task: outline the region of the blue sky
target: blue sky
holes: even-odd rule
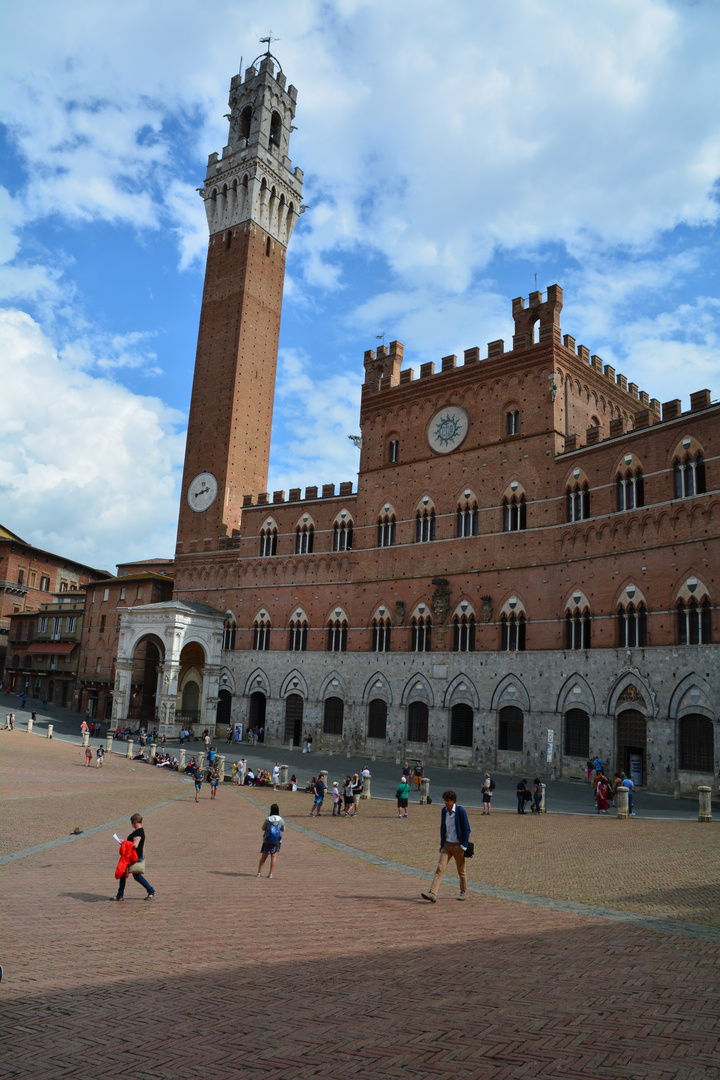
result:
[[[720,365],[720,113],[720,6],[712,0],[604,0],[589,6],[566,0],[461,0],[280,0],[272,6],[273,49],[299,93],[292,160],[305,171],[305,212],[290,244],[281,336],[269,489],[356,479],[357,453],[346,435],[356,433],[363,355],[381,333],[404,342],[407,367],[512,334],[510,299],[557,281],[565,288],[562,328],[662,402],[708,386],[716,398]],[[263,49],[258,39],[269,32],[267,6],[252,0],[138,0],[119,5],[101,0],[27,0],[6,10],[0,138],[0,280],[2,365],[0,491],[3,524],[39,545],[111,569],[117,561],[172,554],[207,238],[200,187],[209,153],[224,147],[229,78]]]

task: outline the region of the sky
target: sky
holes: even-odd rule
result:
[[[359,453],[347,436],[357,434],[363,353],[386,339],[404,341],[406,368],[512,336],[511,299],[557,282],[565,289],[561,328],[662,402],[708,387],[717,399],[720,373],[720,4],[715,0],[503,0],[277,0],[271,5],[253,0],[70,0],[26,0],[5,8],[0,103],[0,517],[5,527],[43,548],[110,570],[120,561],[173,555],[207,240],[206,217],[199,195],[209,154],[226,145],[229,79],[266,48],[258,41],[272,30],[274,53],[299,94],[290,157],[305,173],[302,214],[288,250],[268,490],[356,480]]]

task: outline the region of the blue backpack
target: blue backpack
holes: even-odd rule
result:
[[[270,823],[265,835],[265,842],[270,846],[276,846],[280,844],[282,839],[282,835],[280,825],[276,823]]]

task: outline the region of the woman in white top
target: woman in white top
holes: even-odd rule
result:
[[[273,803],[270,808],[270,814],[262,824],[263,839],[257,877],[260,877],[262,868],[269,855],[270,859],[270,871],[267,878],[272,878],[282,840],[281,832],[284,832],[285,824],[283,819],[279,814],[278,804]]]

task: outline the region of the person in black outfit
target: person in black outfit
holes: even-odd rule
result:
[[[142,861],[144,857],[145,830],[142,826],[143,819],[142,815],[135,813],[130,819],[133,830],[126,840],[133,842],[138,856],[138,862]],[[142,874],[137,873],[132,875],[136,881],[146,889],[146,900],[153,900],[156,892]],[[113,899],[117,901],[123,901],[126,880],[129,872],[128,870],[118,881],[118,889],[117,894]]]
[[[526,794],[527,788],[527,779],[523,779],[517,783],[516,793],[518,802],[518,814],[525,814],[525,809]]]

